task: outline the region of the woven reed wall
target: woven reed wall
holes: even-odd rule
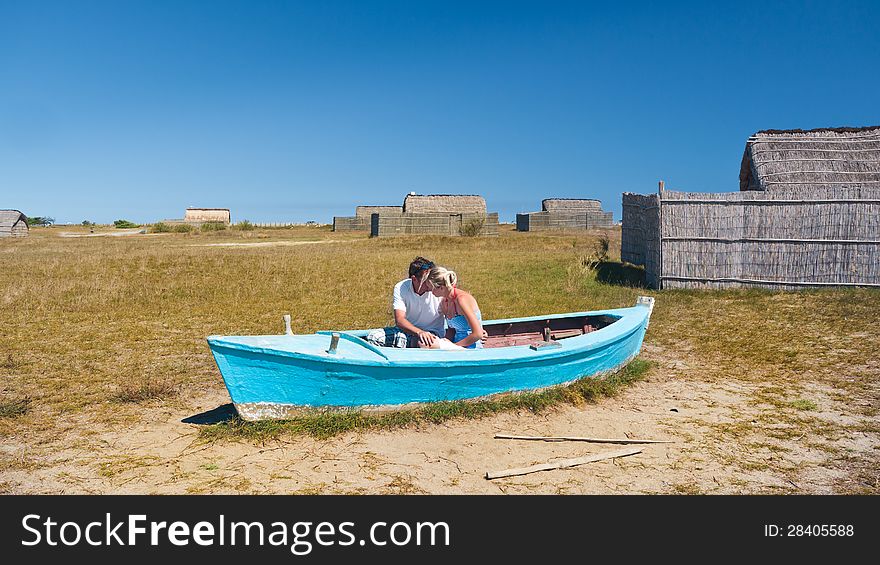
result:
[[[551,212],[535,212],[523,214],[517,214],[517,231],[540,231],[561,229],[578,230],[600,229],[613,227],[613,212],[604,212],[600,210],[576,213],[559,211]]]
[[[367,226],[369,226],[370,218],[373,213],[398,215],[403,213],[403,206],[356,206],[355,216],[364,220]]]
[[[641,195],[629,193],[623,193],[622,212],[621,257],[623,261],[645,267],[647,284],[655,289],[659,286],[660,246],[660,214],[659,195]]]
[[[185,211],[184,222],[222,222],[227,224],[231,224],[231,217],[229,209],[204,209],[192,208]]]
[[[366,231],[370,229],[369,218],[353,216],[354,217],[334,217],[332,230],[335,232],[338,231]]]
[[[482,221],[482,226],[478,235],[483,236],[498,236],[498,213],[482,214],[473,213],[455,214],[421,214],[405,213],[397,216],[378,214],[371,215],[371,237],[381,237],[405,235],[430,235],[461,236],[461,229],[473,221]]]
[[[404,213],[424,214],[437,213],[473,213],[486,215],[487,211],[486,203],[483,197],[475,195],[406,195],[402,209]]]
[[[624,260],[645,265],[649,280],[661,280],[662,288],[721,288],[751,286],[788,289],[806,286],[843,285],[880,285],[880,190],[840,188],[832,192],[820,187],[816,189],[806,189],[728,193],[690,193],[663,191],[660,203],[658,233],[631,231],[627,228],[628,216],[627,194],[624,198],[624,223],[622,253]],[[660,240],[662,264],[658,268],[639,262],[639,237]],[[646,224],[643,218],[632,215],[632,222]]]
[[[542,200],[542,211],[547,212],[556,212],[571,213],[577,211],[594,211],[601,212],[601,205],[600,201],[593,199],[573,199],[552,198]]]
[[[10,231],[10,235],[13,237],[25,237],[29,235],[29,227],[27,224],[26,220],[22,219],[13,225]]]
[[[403,206],[357,206],[355,216],[349,217],[333,217],[333,231],[369,231],[371,228],[371,218],[372,214],[391,215],[399,215],[403,213]]]
[[[25,221],[19,221],[10,226],[0,226],[0,237],[25,237],[29,235],[29,228]]]

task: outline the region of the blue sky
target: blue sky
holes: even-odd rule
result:
[[[65,222],[129,220],[144,222],[181,217],[186,206],[231,207],[233,220],[329,222],[334,215],[352,215],[357,204],[398,205],[407,192],[481,194],[505,222],[518,212],[539,210],[543,197],[597,198],[620,219],[622,191],[650,193],[663,178],[669,188],[694,191],[737,191],[739,166],[747,136],[761,129],[880,125],[880,2],[453,2],[354,2],[0,1],[0,206]]]

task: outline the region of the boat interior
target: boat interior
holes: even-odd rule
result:
[[[488,337],[483,344],[483,348],[491,348],[527,345],[537,348],[556,345],[561,340],[586,334],[603,328],[617,321],[618,317],[607,315],[597,315],[595,316],[579,316],[496,324],[483,324],[484,329],[488,332]]]

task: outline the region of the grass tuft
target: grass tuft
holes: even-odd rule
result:
[[[24,398],[0,401],[0,418],[16,418],[25,415],[30,411],[32,402],[31,397],[24,397]]]
[[[804,399],[799,399],[789,403],[789,406],[799,410],[808,411],[814,411],[818,409],[818,405],[814,402],[810,400]]]
[[[149,379],[136,383],[127,383],[121,386],[113,396],[112,400],[123,403],[138,403],[155,399],[162,399],[172,397],[178,393],[178,387],[167,381],[155,381]]]

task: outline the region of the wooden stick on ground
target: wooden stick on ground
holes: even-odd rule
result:
[[[628,456],[637,454],[643,451],[639,448],[626,448],[613,451],[608,451],[601,453],[578,458],[561,460],[554,463],[547,463],[521,468],[516,468],[486,473],[486,479],[492,479],[529,474],[541,471],[572,467],[598,461]]]
[[[576,441],[596,443],[629,444],[645,444],[668,443],[675,443],[669,440],[633,439],[627,438],[613,439],[584,437],[562,436],[520,436],[504,434],[497,434],[493,437],[497,439],[530,440],[551,442],[570,441]]]

